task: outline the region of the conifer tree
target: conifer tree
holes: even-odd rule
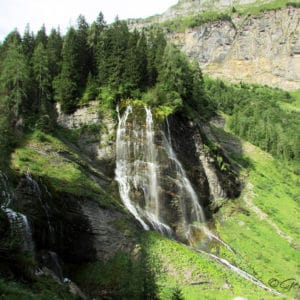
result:
[[[46,33],[46,28],[44,24],[42,26],[37,33],[36,38],[36,45],[39,45],[37,44],[42,43],[44,46],[45,47],[47,46],[48,38],[47,34]]]
[[[42,114],[46,114],[48,110],[48,104],[51,99],[51,78],[49,70],[49,64],[48,55],[47,51],[42,43],[39,43],[36,48],[33,55],[33,68],[34,78],[36,82],[37,90],[37,105],[39,110]]]
[[[61,66],[62,52],[61,54],[62,50],[63,41],[59,31],[60,30],[52,29],[48,39],[47,48],[49,63],[49,71],[52,79],[59,74]]]
[[[62,55],[62,67],[61,72],[55,80],[54,84],[55,90],[55,99],[61,103],[61,107],[64,112],[69,113],[73,112],[76,108],[77,103],[79,102],[80,92],[80,76],[78,66],[78,54],[79,54],[77,34],[75,29],[72,26],[67,32],[63,46]]]
[[[30,31],[30,27],[29,24],[27,24],[25,30],[24,35],[23,33],[22,44],[24,53],[28,60],[29,62],[31,59],[34,51],[35,45],[35,39],[34,35],[32,31]]]
[[[89,26],[85,19],[84,15],[80,15],[77,20],[77,47],[78,51],[77,60],[77,70],[79,77],[79,88],[80,88],[82,92],[84,88],[87,80],[88,75],[91,69],[91,53],[90,49],[88,45],[88,36]]]
[[[29,72],[29,68],[22,47],[21,43],[19,43],[17,39],[12,39],[10,44],[9,44],[3,61],[0,80],[1,86],[1,91],[5,96],[9,109],[13,114],[15,118],[19,118],[23,116],[26,106],[28,99]]]

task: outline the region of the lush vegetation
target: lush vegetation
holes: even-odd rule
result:
[[[139,246],[134,250],[136,255],[132,256],[127,253],[119,253],[107,262],[100,262],[100,261],[80,266],[69,267],[69,271],[72,278],[81,285],[86,292],[92,297],[98,297],[97,299],[107,298],[116,299],[157,299],[157,292],[156,275],[154,271],[158,271],[158,266],[154,269],[154,264],[150,262],[144,250]]]
[[[55,126],[54,115],[54,103],[59,102],[64,113],[71,113],[79,106],[91,100],[99,100],[99,110],[103,113],[115,109],[116,104],[122,99],[140,99],[152,106],[161,106],[164,111],[172,112],[181,110],[188,111],[207,111],[206,118],[211,112],[204,94],[202,72],[196,63],[190,63],[186,56],[179,51],[176,47],[166,42],[162,29],[154,29],[140,32],[136,31],[129,31],[126,22],[117,19],[113,24],[107,25],[101,12],[96,21],[89,25],[83,16],[79,16],[76,27],[70,27],[65,36],[61,36],[60,31],[53,28],[48,36],[44,26],[35,34],[31,32],[28,26],[22,36],[15,30],[8,35],[0,46],[0,144],[1,164],[2,168],[7,168],[9,154],[21,140],[23,132],[38,129],[50,134]]]
[[[251,85],[242,83],[240,84],[227,84],[219,80],[214,81],[207,78],[205,86],[209,98],[219,110],[231,115],[229,126],[232,131],[237,135],[249,141],[276,156],[288,160],[300,160],[300,136],[298,128],[300,127],[299,111],[282,109],[282,104],[291,104],[297,101],[296,96],[282,90],[270,88],[266,86]]]
[[[257,1],[258,2],[253,5],[254,4],[247,4],[237,8],[237,12],[241,15],[250,14],[255,15],[265,11],[268,11],[275,10],[287,7],[300,7],[298,2],[294,1],[280,0],[274,0],[269,2],[265,2]]]
[[[16,300],[18,299],[35,300],[62,299],[67,300],[78,299],[78,297],[73,295],[69,292],[68,288],[59,284],[49,277],[41,276],[39,279],[34,281],[29,284],[19,283],[15,282],[7,281],[0,279],[0,299],[5,299]]]
[[[53,192],[65,192],[73,195],[80,196],[89,197],[101,202],[102,206],[109,206],[113,204],[113,198],[108,195],[105,191],[88,176],[89,167],[75,150],[69,147],[57,137],[52,136],[36,130],[33,134],[27,135],[22,146],[15,149],[11,156],[11,168],[20,176],[28,171],[36,178],[43,178],[43,180]]]
[[[155,271],[155,266],[161,266],[154,272],[157,284],[159,299],[175,299],[173,294],[180,294],[181,299],[229,299],[240,296],[246,297],[248,299],[258,299],[262,296],[265,300],[275,298],[269,293],[259,288],[250,282],[245,280],[241,277],[220,264],[216,262],[207,255],[192,250],[184,245],[165,238],[156,233],[145,233],[143,239],[143,244],[147,250],[148,258]]]
[[[1,92],[15,120],[19,121],[20,117],[28,117],[36,114],[43,118],[49,114],[49,106],[55,100],[61,103],[62,110],[67,113],[73,112],[78,105],[90,100],[98,99],[104,107],[109,107],[123,98],[141,98],[142,93],[150,93],[155,97],[154,102],[163,102],[173,106],[177,109],[183,106],[183,102],[196,101],[201,102],[202,92],[200,88],[202,81],[201,72],[196,64],[191,65],[185,56],[173,46],[167,43],[161,30],[153,30],[147,33],[135,31],[130,32],[125,22],[117,20],[112,24],[107,26],[100,12],[97,21],[89,25],[83,16],[79,16],[76,28],[71,27],[63,38],[57,30],[52,30],[48,37],[43,26],[36,36],[27,29],[22,37],[16,30],[9,34],[3,43],[0,50],[2,61],[0,68],[1,74]]]

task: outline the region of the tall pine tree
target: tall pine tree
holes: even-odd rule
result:
[[[74,111],[79,101],[80,93],[80,81],[81,77],[79,73],[78,64],[79,56],[79,48],[77,34],[76,30],[72,26],[67,32],[63,46],[62,55],[62,67],[61,72],[56,78],[54,83],[55,89],[55,99],[59,101],[61,105],[62,110],[66,113],[70,113]]]
[[[49,70],[49,64],[48,53],[43,44],[39,43],[36,48],[33,55],[33,68],[34,78],[36,82],[37,92],[37,105],[41,114],[45,114],[48,112],[49,104],[51,100],[51,78]]]
[[[12,42],[8,46],[2,66],[0,81],[1,85],[1,92],[4,96],[7,102],[7,104],[14,117],[16,122],[22,118],[26,112],[28,105],[29,67],[25,56],[23,50],[22,45],[16,39],[12,39]]]

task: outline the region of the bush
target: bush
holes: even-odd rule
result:
[[[298,8],[300,7],[300,2],[287,2],[286,5],[287,7],[290,6]]]

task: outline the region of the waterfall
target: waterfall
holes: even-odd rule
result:
[[[1,209],[6,215],[10,224],[10,229],[12,234],[17,235],[18,239],[23,242],[23,249],[33,254],[34,250],[34,246],[31,229],[27,218],[24,214],[17,212],[10,208],[9,207],[12,201],[14,196],[9,186],[8,179],[7,175],[0,170],[0,187],[1,195],[0,193],[1,205]]]
[[[16,212],[9,208],[5,207],[1,207],[1,208],[7,216],[8,219],[10,223],[10,226],[12,233],[18,235],[18,236],[22,241],[23,239],[23,249],[28,252],[33,253],[34,251],[34,246],[33,242],[31,229],[27,218],[25,215],[18,212]]]
[[[120,196],[124,204],[134,217],[140,222],[144,229],[149,230],[149,226],[162,233],[170,236],[172,232],[170,225],[163,220],[162,211],[163,209],[162,204],[160,169],[158,153],[158,147],[155,143],[155,134],[152,114],[151,109],[145,106],[136,108],[137,112],[133,110],[132,106],[128,105],[121,117],[118,107],[117,109],[119,121],[117,130],[116,153],[116,179],[119,185]],[[167,134],[160,132],[163,140],[160,146],[167,159],[167,163],[176,172],[172,179],[176,187],[176,193],[179,205],[177,209],[180,216],[179,224],[187,239],[191,239],[191,227],[195,226],[200,229],[205,222],[205,217],[197,195],[193,188],[181,163],[173,150],[169,125],[167,122]]]
[[[141,224],[145,230],[149,230],[151,225],[154,229],[166,235],[170,236],[172,232],[171,228],[162,221],[160,215],[160,209],[158,175],[157,150],[154,141],[154,137],[153,120],[151,110],[145,106],[143,109],[145,111],[140,113],[145,116],[145,122],[141,122],[140,116],[134,113],[131,105],[129,104],[121,117],[118,107],[117,109],[119,121],[117,130],[116,153],[116,179],[119,185],[120,196],[124,204],[130,212]],[[134,201],[131,199],[133,194],[138,195],[142,194],[143,198],[142,201]]]

